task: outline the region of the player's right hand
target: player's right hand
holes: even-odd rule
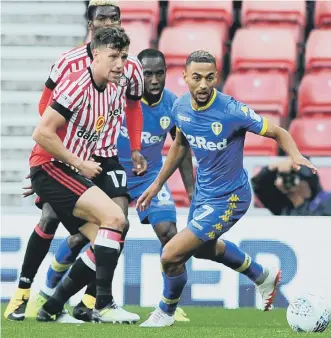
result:
[[[159,184],[156,183],[158,182],[153,182],[138,199],[137,201],[136,208],[142,211],[146,210],[150,205],[152,200],[158,193],[161,190],[162,186],[160,188]]]
[[[100,167],[101,163],[96,162],[93,160],[89,160],[85,161],[81,161],[83,162],[77,168],[80,174],[85,177],[92,180],[93,179],[102,172],[102,168]]]
[[[31,184],[28,186],[22,187],[22,189],[26,190],[22,193],[23,197],[23,198],[28,197],[34,194],[36,192],[33,189],[33,188]],[[31,177],[30,173],[25,176],[25,179],[30,179]]]

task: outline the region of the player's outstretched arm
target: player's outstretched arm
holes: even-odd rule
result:
[[[193,172],[192,155],[190,151],[188,151],[187,154],[182,162],[179,166],[179,170],[185,187],[185,189],[190,200],[191,200],[193,195],[194,189],[194,177]],[[170,130],[170,134],[173,140],[175,140],[176,136],[176,128],[175,126]]]
[[[57,134],[57,130],[65,125],[66,121],[64,117],[59,113],[51,107],[48,107],[43,115],[32,136],[34,140],[38,144],[55,158],[78,169],[82,174],[88,178],[92,178],[102,171],[98,163],[91,161],[84,161],[72,153],[64,147],[61,140]]]
[[[317,168],[307,159],[301,154],[295,142],[290,134],[284,129],[276,125],[269,123],[266,132],[262,135],[265,137],[272,138],[276,140],[278,144],[291,158],[293,162],[293,168],[298,171],[302,165],[306,166],[311,169],[315,173],[317,172]]]
[[[189,144],[182,132],[178,128],[176,131],[176,137],[168,153],[167,158],[157,178],[151,185],[140,197],[137,202],[137,209],[144,210],[149,206],[152,199],[162,188],[162,187],[169,178],[179,167],[182,162],[187,155],[189,148]]]

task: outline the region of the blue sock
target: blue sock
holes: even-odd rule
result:
[[[65,239],[60,245],[55,255],[49,268],[47,273],[46,286],[51,289],[55,288],[68,270],[75,261],[80,251],[80,250],[71,249],[68,243],[68,239]]]
[[[186,269],[181,275],[171,277],[167,276],[162,272],[164,284],[163,295],[162,299],[159,304],[160,309],[164,312],[170,315],[173,315],[175,311],[181,295],[185,285],[187,281],[187,273]]]
[[[260,279],[263,278],[264,273],[262,265],[261,265],[256,262],[252,260],[250,256],[233,243],[227,240],[223,240],[226,246],[224,254],[220,257],[217,261],[232,269],[245,275],[251,280],[256,283],[260,282]]]

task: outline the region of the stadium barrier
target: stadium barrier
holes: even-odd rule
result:
[[[311,292],[326,297],[331,302],[331,273],[329,261],[331,257],[331,217],[304,217],[246,216],[224,236],[238,245],[260,263],[281,266],[283,273],[282,282],[275,303],[277,307],[284,307],[293,296],[307,292]],[[121,256],[114,280],[114,294],[118,304],[138,304],[142,306],[153,306],[157,304],[162,290],[162,282],[159,259],[160,245],[151,227],[147,225],[141,225],[137,216],[133,215],[130,219],[131,227],[126,242],[124,254]],[[219,264],[203,260],[191,259],[187,265],[189,280],[181,300],[181,305],[212,306],[223,306],[227,308],[248,307],[258,306],[254,286],[247,278]],[[3,214],[2,219],[1,244],[1,301],[7,301],[16,287],[28,239],[39,218],[38,214],[27,215],[11,214]],[[59,244],[68,234],[61,225],[52,243],[51,249],[38,273],[33,286],[34,291],[39,290],[43,283],[48,266]],[[181,230],[186,225],[187,209],[178,215],[178,226]],[[78,303],[81,293],[71,299],[71,304]]]

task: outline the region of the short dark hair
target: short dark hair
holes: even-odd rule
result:
[[[158,57],[162,59],[165,65],[166,65],[165,57],[163,53],[161,51],[154,49],[144,49],[139,53],[137,57],[140,62],[142,62],[142,59],[147,58],[158,58]]]
[[[97,29],[92,39],[91,44],[91,48],[92,50],[98,48],[102,46],[110,45],[110,47],[114,49],[121,50],[129,46],[130,44],[130,39],[126,33],[125,32],[123,28],[119,27],[110,27],[106,28],[103,28]]]
[[[216,61],[213,55],[206,51],[202,50],[198,50],[191,53],[188,57],[186,61],[186,67],[190,65],[192,62],[201,63],[212,63],[216,65]]]
[[[115,1],[109,0],[91,0],[88,6],[87,13],[87,17],[89,21],[92,21],[94,18],[96,10],[97,7],[104,6],[111,6],[115,8],[118,13],[119,18],[121,17],[121,13],[120,8]]]

